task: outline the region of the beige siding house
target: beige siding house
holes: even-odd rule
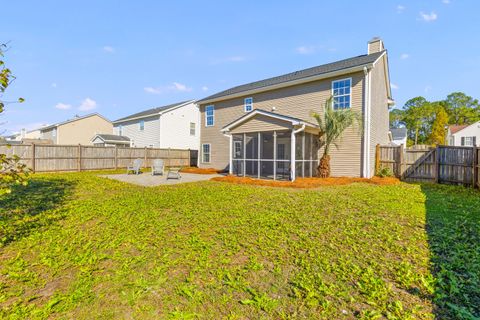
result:
[[[293,180],[297,177],[306,177],[314,175],[321,151],[318,147],[318,129],[311,112],[321,113],[327,99],[333,96],[335,109],[350,109],[361,113],[363,119],[362,128],[348,128],[338,142],[338,148],[333,147],[331,151],[332,176],[356,176],[371,177],[374,173],[375,147],[377,143],[385,144],[389,142],[389,108],[393,103],[390,86],[387,53],[380,39],[374,38],[368,44],[367,54],[231,88],[197,101],[201,112],[200,167],[222,169],[233,174],[263,178]]]
[[[40,128],[42,139],[49,139],[55,144],[70,145],[75,144],[92,145],[92,137],[98,134],[103,133],[111,134],[113,131],[113,125],[109,120],[97,113],[94,113],[79,117],[79,116],[72,119],[45,127]]]

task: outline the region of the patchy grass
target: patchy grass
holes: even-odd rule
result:
[[[240,177],[229,175],[230,176],[215,177],[210,180],[221,182],[225,182],[237,184],[264,186],[275,187],[298,188],[304,189],[309,188],[317,188],[327,186],[335,186],[346,185],[354,183],[364,183],[380,185],[390,185],[399,184],[400,182],[397,178],[391,177],[379,177],[375,176],[370,179],[364,178],[342,177],[318,178],[297,178],[294,182],[286,181],[278,181],[258,179],[247,177]]]
[[[2,246],[0,250],[0,318],[20,319],[77,318],[258,319],[290,319],[305,318],[342,319],[430,319],[434,316],[456,319],[479,317],[479,195],[463,188],[399,184],[382,186],[362,183],[308,190],[262,187],[212,182],[145,188],[100,178],[89,172],[50,175],[37,175],[29,187],[0,199]]]

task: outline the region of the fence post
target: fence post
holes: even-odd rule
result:
[[[115,145],[114,163],[114,165],[115,169],[118,169],[118,147],[119,146]]]
[[[144,168],[147,168],[147,147],[144,147]]]
[[[404,160],[404,144],[401,144],[399,147],[399,164],[398,168],[399,172],[398,171],[398,176],[401,180],[403,174]]]
[[[376,145],[375,160],[375,170],[374,175],[377,175],[379,173],[380,167],[380,144],[378,144]]]
[[[81,171],[81,165],[82,155],[81,144],[79,144],[78,147],[78,160],[77,158],[78,164],[78,171]]]
[[[35,165],[36,159],[35,161],[36,153],[36,147],[35,143],[32,143],[32,154],[31,158],[32,162],[32,167],[31,165],[32,172],[36,173],[35,172]]]
[[[439,184],[440,166],[439,162],[440,152],[439,146],[438,143],[435,147],[434,167],[435,173],[434,172],[435,179],[435,183]]]
[[[477,148],[475,144],[472,148],[473,153],[472,176],[472,187],[475,188],[477,183],[477,164],[478,160],[477,158],[478,154],[477,153]]]

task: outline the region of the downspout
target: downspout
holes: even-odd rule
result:
[[[296,169],[295,162],[295,154],[296,138],[296,134],[305,130],[306,125],[304,124],[303,123],[302,127],[296,130],[292,130],[291,135],[291,181],[294,182],[296,178],[296,172],[295,167]]]
[[[364,123],[363,134],[364,138],[363,149],[363,155],[364,153],[363,161],[362,176],[369,178],[370,176],[370,129],[371,107],[371,76],[370,69],[364,67],[365,82],[364,83]]]
[[[232,152],[233,138],[232,134],[229,134],[225,132],[223,132],[223,134],[224,136],[229,138],[229,174],[232,175],[233,173],[233,165]]]

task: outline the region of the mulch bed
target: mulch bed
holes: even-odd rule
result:
[[[317,178],[297,178],[294,182],[286,181],[279,181],[255,179],[247,177],[226,176],[224,177],[215,177],[210,180],[214,181],[225,182],[237,184],[255,185],[262,186],[298,188],[316,188],[326,186],[346,185],[354,183],[366,183],[378,185],[394,185],[400,183],[399,179],[392,177],[374,177],[369,179],[365,178],[343,177]]]
[[[204,168],[190,167],[186,167],[181,169],[181,172],[187,173],[200,174],[216,174],[220,172],[221,171],[211,168]]]

